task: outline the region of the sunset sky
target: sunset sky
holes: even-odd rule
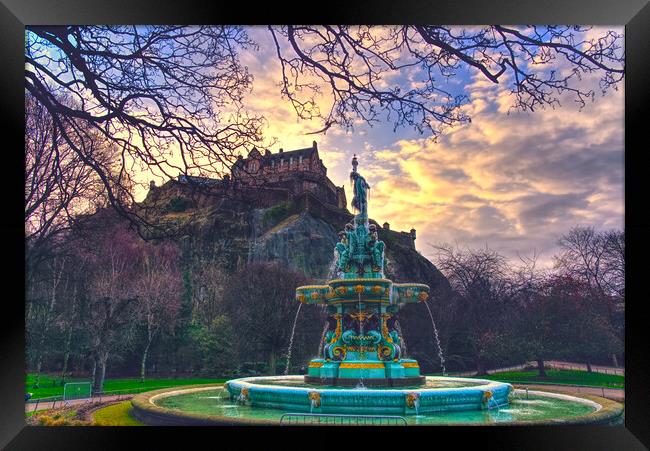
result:
[[[353,154],[359,157],[359,170],[370,183],[369,215],[380,223],[388,221],[395,230],[418,229],[416,247],[425,256],[432,257],[432,243],[457,243],[461,246],[489,247],[513,259],[537,252],[539,265],[550,266],[558,237],[574,226],[593,226],[599,229],[622,228],[624,216],[624,99],[623,84],[603,97],[598,90],[597,80],[585,76],[581,82],[596,89],[596,99],[581,110],[571,100],[563,102],[561,108],[525,113],[508,112],[512,103],[507,83],[497,85],[466,72],[450,82],[465,87],[471,101],[467,108],[473,122],[449,130],[434,143],[428,136],[403,128],[394,131],[392,122],[371,127],[360,123],[352,132],[332,127],[325,135],[305,135],[320,128],[318,122],[299,121],[289,102],[281,99],[278,85],[280,68],[268,30],[251,26],[249,33],[260,45],[259,51],[241,54],[242,60],[255,77],[254,88],[246,103],[253,111],[264,114],[268,120],[266,138],[276,138],[278,143],[270,149],[275,153],[281,146],[286,150],[310,146],[315,139],[329,176],[336,185],[345,185],[347,197],[351,199],[348,175]],[[393,82],[409,84],[407,76]]]

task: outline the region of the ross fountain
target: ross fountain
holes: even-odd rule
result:
[[[301,304],[325,306],[329,315],[329,325],[324,337],[320,356],[309,362],[306,375],[302,379],[302,387],[271,377],[237,379],[229,381],[225,386],[233,399],[237,399],[243,389],[247,389],[247,397],[253,405],[305,412],[371,414],[384,413],[413,415],[447,410],[484,409],[489,407],[488,398],[500,405],[506,404],[512,388],[509,384],[491,381],[443,378],[427,378],[422,375],[417,361],[403,357],[401,346],[402,340],[396,326],[397,312],[405,305],[413,303],[426,303],[430,290],[429,286],[418,283],[395,283],[384,276],[384,259],[385,243],[379,239],[377,225],[369,223],[367,211],[367,194],[369,186],[364,178],[357,170],[358,162],[356,156],[352,160],[353,208],[357,213],[353,220],[341,231],[334,252],[336,260],[329,273],[338,276],[323,285],[302,286],[296,289],[296,298]],[[440,347],[438,353],[444,373],[444,361]],[[318,407],[314,403],[315,392],[319,395]]]
[[[571,396],[531,391],[532,396],[517,397],[511,384],[480,379],[422,376],[417,360],[406,358],[400,345],[403,341],[396,317],[403,305],[424,303],[432,320],[442,371],[446,371],[436,326],[426,301],[430,292],[429,286],[417,283],[395,283],[384,276],[384,242],[380,240],[376,224],[369,224],[367,212],[367,192],[370,187],[357,170],[358,162],[355,155],[350,176],[354,186],[352,204],[357,214],[339,235],[334,254],[337,260],[329,272],[334,278],[321,285],[302,286],[296,289],[296,299],[300,304],[294,320],[292,337],[300,307],[317,305],[328,310],[328,319],[318,356],[310,361],[305,376],[287,375],[289,361],[284,376],[263,376],[230,380],[222,387],[200,387],[169,390],[138,395],[133,402],[137,417],[156,424],[278,424],[289,412],[304,420],[306,415],[322,418],[380,415],[384,418],[402,418],[405,424],[477,424],[499,422],[510,424],[558,423],[613,422],[621,415],[621,406],[598,397],[598,402]],[[218,399],[225,390],[229,400]],[[286,356],[290,361],[292,342]]]

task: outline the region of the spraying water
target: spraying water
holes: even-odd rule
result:
[[[334,277],[338,277],[338,270],[337,266],[338,262],[339,254],[338,250],[335,247],[333,255],[333,258],[329,265],[328,270],[326,281],[333,279]]]
[[[445,361],[444,359],[442,350],[440,342],[437,328],[431,311],[429,307],[427,301],[423,302],[427,309],[432,323],[435,339],[437,345],[439,358],[443,376],[446,375]]]
[[[299,315],[302,304],[303,303],[300,303],[297,310],[294,320],[290,339],[287,355],[287,362],[285,370],[284,375],[288,375],[290,366],[290,361],[293,342],[298,316]]]
[[[325,335],[329,327],[329,324],[327,320],[324,325],[324,326],[320,340],[319,348],[318,350],[318,354],[316,354],[320,357],[322,355],[324,343]]]
[[[355,388],[358,389],[366,389],[366,388],[363,382],[363,375],[365,369],[361,368],[360,373],[360,377],[359,382]],[[363,326],[361,318],[359,315],[359,336],[363,336]],[[361,293],[359,293],[358,298],[358,311],[361,312]],[[359,346],[361,351],[359,357],[360,360],[365,360],[365,356],[362,350],[362,345]]]
[[[398,333],[400,339],[402,351],[402,354],[405,358],[407,355],[407,349],[405,339],[400,325],[398,320],[396,320],[395,323],[395,327]]]

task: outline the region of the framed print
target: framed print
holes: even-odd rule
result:
[[[5,122],[24,155],[7,146],[7,229],[13,263],[6,302],[14,311],[2,345],[6,348],[2,444],[11,449],[54,448],[117,446],[136,435],[157,442],[174,435],[248,439],[242,428],[263,434],[294,432],[292,443],[310,443],[310,430],[360,437],[355,427],[399,440],[399,431],[476,438],[481,443],[515,449],[647,447],[647,356],[639,297],[647,235],[642,213],[641,119],[647,107],[646,77],[648,5],[631,1],[569,8],[563,5],[426,5],[415,2],[325,9],[319,18],[294,10],[267,16],[268,6],[253,13],[211,11],[200,5],[84,3],[3,2]]]

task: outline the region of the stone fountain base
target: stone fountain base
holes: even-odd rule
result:
[[[366,386],[384,387],[409,386],[417,386],[425,383],[425,378],[420,375],[420,369],[416,360],[410,359],[397,359],[393,361],[365,360],[347,360],[339,361],[320,359],[315,359],[309,362],[308,372],[305,378],[306,382],[322,385],[345,386],[355,386],[361,383]]]
[[[357,378],[331,378],[311,376],[304,376],[305,383],[310,384],[326,386],[357,387],[361,383],[366,387],[393,387],[422,386],[426,381],[426,377],[422,376],[399,378],[370,378],[361,380]]]
[[[513,388],[510,384],[478,379],[439,377],[430,377],[424,378],[427,385],[416,388],[395,388],[383,386],[383,388],[370,388],[366,386],[371,379],[363,379],[364,389],[358,388],[359,379],[355,379],[353,384],[357,388],[340,388],[328,387],[319,379],[318,386],[306,387],[302,376],[264,376],[230,380],[224,385],[232,401],[251,406],[284,410],[286,412],[303,412],[333,414],[358,414],[411,415],[440,412],[488,409],[492,406],[503,406],[509,403],[508,397]],[[420,377],[413,378],[420,382]]]

